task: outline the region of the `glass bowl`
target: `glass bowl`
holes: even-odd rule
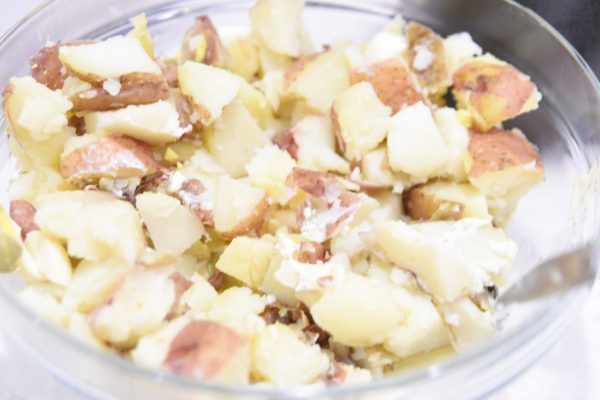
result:
[[[540,109],[510,122],[509,126],[519,126],[539,147],[547,176],[545,182],[531,191],[522,201],[510,227],[510,235],[518,242],[520,250],[514,270],[517,274],[558,252],[589,238],[597,226],[600,201],[598,186],[600,143],[600,85],[584,61],[561,35],[534,13],[511,1],[491,0],[407,0],[401,1],[322,0],[308,2],[304,19],[318,44],[330,43],[341,36],[364,41],[398,13],[426,24],[442,34],[467,30],[483,48],[512,63],[532,77],[544,95]],[[144,369],[116,356],[103,353],[79,343],[43,321],[22,306],[14,295],[23,285],[15,276],[0,276],[0,311],[2,327],[15,344],[51,374],[90,397],[127,399],[326,398],[428,399],[432,398],[465,399],[483,396],[504,384],[528,367],[555,342],[579,310],[589,291],[589,287],[579,286],[507,308],[503,329],[494,339],[467,353],[441,360],[360,386],[272,388],[224,385],[194,380],[164,372]],[[128,18],[142,11],[146,11],[158,54],[172,53],[195,15],[208,13],[217,24],[247,24],[249,1],[97,0],[84,2],[77,0],[53,0],[39,7],[0,39],[0,84],[3,88],[11,76],[28,74],[27,59],[48,41],[99,38],[125,33],[129,29]],[[0,197],[6,206],[9,178],[14,175],[14,165],[10,160],[6,135],[0,135]]]

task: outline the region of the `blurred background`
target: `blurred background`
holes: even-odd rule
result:
[[[598,77],[600,77],[600,0],[521,0],[518,2],[534,10],[559,31],[577,49],[590,65]]]

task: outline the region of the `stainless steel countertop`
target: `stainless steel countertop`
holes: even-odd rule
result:
[[[588,302],[573,324],[557,344],[532,367],[511,383],[499,391],[489,396],[487,400],[522,400],[531,399],[560,400],[567,399],[590,400],[600,399],[600,327],[600,284],[598,280]],[[86,397],[57,382],[15,349],[10,347],[2,333],[2,322],[0,318],[0,400],[82,400]],[[1,0],[3,11],[0,15],[0,32],[4,32],[26,13],[40,3],[40,0],[21,0],[17,1]]]

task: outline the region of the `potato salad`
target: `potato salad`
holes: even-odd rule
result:
[[[144,13],[131,19],[131,32],[104,40],[51,41],[30,59],[31,76],[12,77],[3,90],[3,107],[11,151],[19,170],[9,189],[10,204],[0,216],[4,251],[10,237],[14,257],[5,256],[1,271],[17,273],[26,283],[19,296],[23,303],[50,323],[89,345],[144,366],[205,380],[236,384],[285,385],[362,383],[395,372],[428,358],[465,351],[496,333],[495,300],[518,249],[504,231],[521,197],[545,176],[537,149],[518,128],[505,129],[502,122],[536,109],[542,97],[528,75],[485,51],[465,32],[443,37],[424,25],[396,17],[363,44],[344,39],[317,46],[302,18],[303,0],[258,0],[249,10],[249,26],[217,26],[208,15],[195,16],[178,47],[167,54],[156,54]]]

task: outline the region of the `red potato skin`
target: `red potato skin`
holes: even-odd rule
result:
[[[145,105],[168,99],[169,95],[169,87],[166,80],[162,76],[143,73],[136,73],[122,76],[119,80],[121,85],[119,93],[115,95],[111,95],[103,87],[96,87],[76,94],[69,99],[73,102],[73,110],[77,112],[80,111],[106,111],[115,110],[126,107],[130,105]]]
[[[327,238],[332,238],[336,234],[342,223],[352,216],[356,212],[360,206],[361,202],[359,194],[354,193],[350,192],[343,192],[338,198],[340,201],[340,206],[344,211],[335,222],[326,225],[326,234]]]
[[[392,114],[396,113],[406,106],[409,106],[420,101],[425,101],[425,98],[416,86],[410,73],[399,59],[389,59],[371,65],[368,70],[356,69],[350,72],[350,79],[351,85],[364,81],[371,83],[376,93],[382,102],[392,109]]]
[[[314,264],[320,261],[326,261],[326,248],[322,244],[312,241],[305,241],[300,243],[300,247],[298,257],[298,261],[303,263]]]
[[[156,173],[159,169],[159,165],[154,158],[151,147],[147,143],[122,135],[112,135],[110,136],[102,137],[86,146],[77,149],[67,155],[61,160],[60,167],[62,176],[66,179],[72,179],[107,176],[114,178],[127,178],[150,175]]]
[[[236,227],[229,231],[224,232],[219,230],[218,233],[224,240],[231,240],[238,236],[246,235],[257,237],[265,221],[265,217],[270,209],[269,196],[265,195],[263,199],[258,204],[250,216],[239,223]]]
[[[9,211],[10,218],[20,227],[21,231],[21,236],[22,240],[25,240],[29,232],[40,229],[39,228],[34,221],[35,217],[36,209],[32,204],[25,200],[14,200],[10,202]]]
[[[524,74],[511,65],[507,64],[483,64],[480,62],[474,61],[464,65],[454,73],[453,78],[454,91],[461,92],[469,92],[469,101],[475,109],[480,110],[484,109],[483,105],[484,97],[492,95],[499,98],[507,99],[503,113],[504,119],[509,119],[518,115],[529,98],[535,90],[535,84]]]
[[[525,137],[518,129],[508,131],[493,127],[490,131],[482,132],[471,130],[470,135],[468,150],[473,162],[468,174],[471,177],[476,177],[487,173],[499,171],[515,166],[527,164],[534,161],[536,168],[543,168],[539,154],[537,150]]]
[[[298,159],[298,145],[295,141],[293,131],[290,129],[284,129],[276,134],[272,139],[272,142],[276,145],[282,150],[287,151],[292,158],[296,160]]]
[[[174,272],[168,277],[174,284],[175,294],[175,298],[172,306],[167,318],[169,320],[175,317],[178,313],[178,308],[182,297],[185,292],[192,286],[192,282],[187,279],[182,275],[178,272]]]
[[[225,365],[246,345],[246,341],[233,330],[221,324],[206,320],[192,321],[182,329],[173,340],[163,365],[176,373],[200,379],[210,379],[216,377]]]
[[[322,53],[314,53],[316,54],[311,54],[300,58],[291,64],[285,72],[284,75],[284,80],[287,85],[291,84],[302,71],[305,67],[307,65],[319,57]]]
[[[294,167],[292,171],[288,176],[285,184],[292,188],[300,189],[313,196],[318,198],[325,196],[325,184],[330,181],[334,180],[335,176],[331,174],[319,171],[310,170],[298,167]]]
[[[48,46],[43,47],[36,55],[31,57],[29,61],[31,75],[35,80],[53,90],[63,89],[64,82],[69,75],[68,71],[59,59],[59,48],[62,46],[71,46],[94,43],[96,41],[90,40],[81,40],[62,43],[58,43]]]
[[[412,71],[417,77],[419,81],[423,86],[438,90],[448,81],[449,75],[444,57],[444,46],[442,38],[427,26],[414,22],[410,22],[406,28],[406,35],[409,43],[408,58]],[[434,58],[431,64],[425,70],[415,70],[412,66],[417,53],[415,47],[420,45],[425,47],[434,54]]]
[[[208,65],[213,65],[221,67],[225,67],[227,64],[230,56],[221,40],[217,30],[208,16],[203,15],[196,18],[194,25],[186,32],[181,49],[181,55],[183,60],[195,60],[195,56],[194,52],[190,50],[188,44],[191,38],[197,35],[204,35],[206,42],[206,50],[203,58],[201,62]]]

